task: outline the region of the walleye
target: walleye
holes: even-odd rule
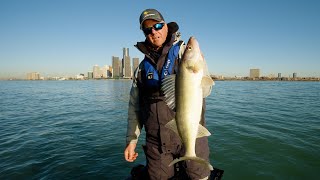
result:
[[[209,131],[199,123],[201,119],[203,100],[207,93],[203,93],[203,88],[210,88],[214,83],[210,76],[205,76],[204,73],[205,62],[200,50],[198,42],[194,37],[190,37],[180,63],[179,64],[179,68],[177,74],[168,76],[162,81],[162,89],[165,95],[165,100],[169,107],[176,110],[175,118],[166,124],[166,127],[176,132],[179,136],[185,148],[185,155],[182,157],[174,160],[168,165],[170,166],[180,161],[187,160],[193,160],[206,165],[211,171],[213,168],[209,162],[196,156],[195,149],[196,139],[200,137],[211,135]]]

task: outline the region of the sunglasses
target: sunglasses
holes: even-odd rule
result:
[[[154,24],[153,26],[145,28],[142,29],[145,35],[148,35],[152,33],[152,29],[156,30],[157,31],[162,29],[165,24],[166,23],[156,23],[158,24]]]

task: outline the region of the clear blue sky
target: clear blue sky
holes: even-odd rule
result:
[[[111,65],[112,56],[122,56],[122,47],[128,47],[131,58],[136,57],[142,59],[143,55],[135,49],[134,44],[145,39],[140,30],[138,20],[141,11],[147,8],[156,8],[161,12],[167,22],[175,21],[179,24],[183,39],[187,41],[190,36],[195,36],[198,40],[209,67],[209,71],[213,74],[228,76],[248,76],[250,68],[260,68],[263,75],[282,73],[284,77],[296,72],[300,76],[320,76],[320,0],[245,0],[167,1],[144,0],[136,1],[77,0],[0,0],[0,77],[25,77],[27,72],[37,71],[43,76],[49,76],[75,75],[81,73],[87,73],[95,65]]]

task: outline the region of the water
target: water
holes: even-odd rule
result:
[[[107,80],[105,81],[0,81],[0,179],[125,179],[133,166],[144,161],[144,156],[140,146],[144,142],[141,138],[138,147],[139,156],[136,163],[127,163],[123,157],[123,150],[125,146],[125,140],[127,109],[131,80]],[[214,134],[209,137],[211,153],[210,157],[212,165],[226,171],[222,179],[318,179],[320,168],[320,82],[250,82],[230,81],[228,82],[217,82],[212,94],[207,98],[207,111],[206,115],[208,130]]]

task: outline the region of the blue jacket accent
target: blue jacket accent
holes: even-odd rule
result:
[[[156,68],[150,61],[148,57],[145,57],[142,62],[143,67],[144,65],[145,75],[145,80],[144,84],[148,87],[160,87],[161,81],[167,76],[171,74],[172,74],[175,61],[179,55],[179,52],[181,43],[176,43],[170,48],[168,53],[167,58],[163,66],[161,71],[161,75],[159,75],[159,74]]]
[[[145,57],[142,63],[144,67],[145,71],[145,78],[146,82],[144,82],[147,87],[159,87],[161,83],[162,80],[167,76],[173,73],[173,68],[176,60],[179,54],[180,47],[181,43],[176,43],[170,48],[168,53],[167,58],[162,68],[160,78],[158,72],[156,68],[152,63],[151,65],[149,58]]]

